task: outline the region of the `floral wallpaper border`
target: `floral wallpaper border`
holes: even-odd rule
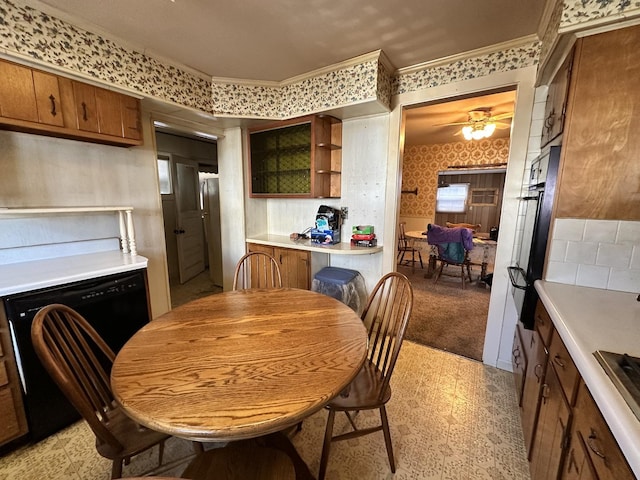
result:
[[[374,102],[390,110],[391,96],[535,65],[548,54],[557,36],[556,21],[561,28],[609,16],[640,14],[640,0],[561,0],[553,16],[542,43],[537,42],[404,74],[394,74],[381,58],[364,60],[363,62],[289,84],[271,85],[226,82],[204,77],[162,62],[150,56],[123,46],[112,40],[75,26],[38,10],[19,0],[0,0],[0,51],[54,66],[62,71],[78,74],[141,94],[217,115],[283,119],[345,106]]]
[[[560,29],[566,31],[572,30],[576,27],[584,28],[586,23],[598,23],[606,18],[612,21],[626,19],[632,17],[640,16],[640,1],[636,0],[564,0],[562,16],[559,26]]]
[[[564,4],[562,0],[554,0],[555,4],[546,27],[541,41],[540,58],[540,64],[542,65],[546,62],[547,58],[551,53],[556,42],[559,36],[559,30],[560,22],[562,17]]]
[[[449,64],[437,66],[418,71],[396,76],[393,81],[392,94],[396,95],[456,82],[486,76],[494,73],[514,70],[538,64],[540,49],[540,42],[534,42],[529,44],[458,61]]]

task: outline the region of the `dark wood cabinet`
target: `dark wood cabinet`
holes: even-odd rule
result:
[[[581,377],[564,343],[553,325],[550,317],[542,302],[538,301],[536,309],[534,330],[524,330],[514,338],[514,352],[521,348],[527,360],[520,403],[523,433],[529,457],[532,479],[592,480],[627,479],[635,478],[613,436]],[[514,373],[517,383],[522,373],[516,370],[514,365]]]
[[[563,393],[561,385],[552,362],[549,361],[545,375],[545,381],[542,387],[540,408],[531,455],[531,474],[532,480],[558,479],[564,457],[565,448],[568,438],[571,419],[571,408]]]
[[[548,89],[547,99],[545,105],[545,111],[541,139],[541,149],[560,135],[563,131],[565,124],[569,83],[573,61],[573,51],[567,57],[561,66],[551,82]]]
[[[574,409],[575,420],[572,430],[572,441],[569,459],[576,458],[583,461],[580,472],[588,473],[592,477],[576,477],[575,472],[578,468],[579,463],[566,466],[564,479],[573,478],[597,478],[601,480],[631,480],[635,478],[604,419],[584,382],[580,381],[577,391],[576,403]]]
[[[139,99],[113,91],[2,60],[0,60],[0,128],[121,146],[142,145],[141,118],[141,109]]]
[[[249,145],[250,193],[251,197],[310,198],[339,198],[341,194],[341,178],[342,156],[341,152],[342,134],[342,125],[339,119],[325,115],[312,115],[249,129]]]
[[[528,357],[528,365],[525,374],[523,397],[521,404],[521,413],[523,433],[529,460],[531,457],[532,451],[540,407],[542,391],[545,380],[545,374],[547,366],[548,352],[537,329],[529,331],[529,342],[526,349]]]
[[[311,275],[311,256],[309,251],[277,247],[252,243],[248,243],[247,248],[249,252],[262,252],[267,253],[275,258],[279,265],[283,284],[283,287],[288,288],[310,289]]]

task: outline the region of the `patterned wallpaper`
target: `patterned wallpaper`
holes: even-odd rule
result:
[[[431,218],[435,216],[436,195],[439,171],[446,170],[448,166],[481,165],[500,163],[506,163],[508,159],[510,142],[507,137],[497,139],[486,139],[479,141],[470,141],[442,144],[410,146],[406,147],[403,159],[402,184],[402,190],[412,190],[418,187],[418,195],[402,194],[400,215]]]
[[[571,27],[585,27],[585,23],[600,21],[608,17],[611,21],[627,19],[631,17],[640,16],[640,2],[636,0],[564,0],[564,5],[560,24],[560,28],[568,31],[576,28]]]
[[[514,70],[538,64],[540,48],[540,42],[534,42],[526,45],[453,62],[449,64],[437,66],[409,73],[397,75],[393,80],[392,91],[393,95],[401,94],[451,83],[486,76],[494,73]]]
[[[540,65],[544,64],[548,56],[552,51],[555,44],[559,36],[559,32],[558,31],[563,11],[564,4],[562,0],[554,0],[555,4],[542,38],[541,42],[540,59]]]
[[[207,112],[212,112],[211,80],[199,77],[170,65],[164,64],[145,54],[128,49],[109,39],[74,26],[31,7],[6,0],[0,0],[0,50],[47,63],[69,72],[77,73],[150,96],[162,99]]]
[[[546,55],[555,38],[555,26],[550,27],[545,34],[543,46],[538,42],[419,70],[394,75],[380,59],[368,59],[363,62],[289,84],[261,84],[249,82],[232,83],[199,75],[162,62],[95,33],[77,27],[29,6],[22,0],[0,0],[0,51],[52,65],[62,70],[92,78],[145,95],[214,114],[245,117],[284,119],[363,102],[377,102],[390,109],[391,96],[538,64],[541,52]],[[607,17],[626,17],[640,14],[640,1],[632,0],[564,0],[563,9],[554,11],[553,26],[561,14],[560,29]]]

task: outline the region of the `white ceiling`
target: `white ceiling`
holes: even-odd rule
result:
[[[108,0],[43,0],[38,4],[51,13],[97,33],[106,33],[113,38],[125,40],[129,46],[191,68],[210,76],[259,80],[280,81],[377,50],[382,49],[397,69],[515,39],[536,33],[545,0],[342,0]]]
[[[470,98],[451,100],[431,105],[406,109],[405,145],[421,145],[436,144],[465,141],[461,133],[462,125],[447,125],[451,123],[467,122],[468,118],[468,112],[477,109],[490,109],[491,116],[510,113],[514,113],[515,103],[515,90],[504,92],[487,94]],[[511,118],[507,118],[496,122],[497,127],[491,138],[505,138],[510,136]]]
[[[403,68],[497,44],[537,33],[545,0],[406,0],[396,2],[385,0],[216,0],[25,0],[44,11],[83,28],[123,42],[131,48],[159,57],[178,66],[186,66],[209,76],[261,81],[281,81],[381,49],[396,68]],[[436,127],[437,124],[465,121],[469,110],[481,107],[494,107],[494,114],[513,111],[513,92],[506,97],[479,98],[419,108],[407,112],[406,141],[408,145],[461,141],[460,127]],[[509,136],[509,128],[498,129],[494,136]],[[196,122],[203,120],[194,112],[188,118]],[[183,117],[190,112],[172,112],[166,114]],[[156,105],[156,110],[162,112],[162,105]]]

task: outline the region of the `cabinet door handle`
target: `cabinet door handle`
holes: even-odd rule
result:
[[[536,365],[534,368],[534,374],[538,380],[538,381],[542,380],[543,376],[542,368],[542,364],[536,364]],[[539,372],[540,370],[540,374]]]
[[[562,360],[560,356],[557,353],[554,357],[554,363],[560,367],[564,369],[566,365],[565,364]]]
[[[280,264],[283,264],[282,254],[279,255],[279,260]]]
[[[52,93],[49,97],[49,98],[51,102],[51,112],[50,112],[52,116],[56,116],[57,114],[56,108],[55,97]]]
[[[605,455],[598,447],[595,443],[597,440],[597,435],[594,429],[592,428],[591,427],[591,431],[586,443],[587,443],[588,447],[599,457],[603,459],[606,459]]]
[[[548,384],[544,383],[542,387],[542,391],[541,396],[543,400],[543,403],[546,404],[546,402],[549,397],[549,388]]]
[[[81,107],[82,105],[83,113],[83,120],[86,121],[88,120],[87,113],[87,107],[85,102],[82,102]]]

